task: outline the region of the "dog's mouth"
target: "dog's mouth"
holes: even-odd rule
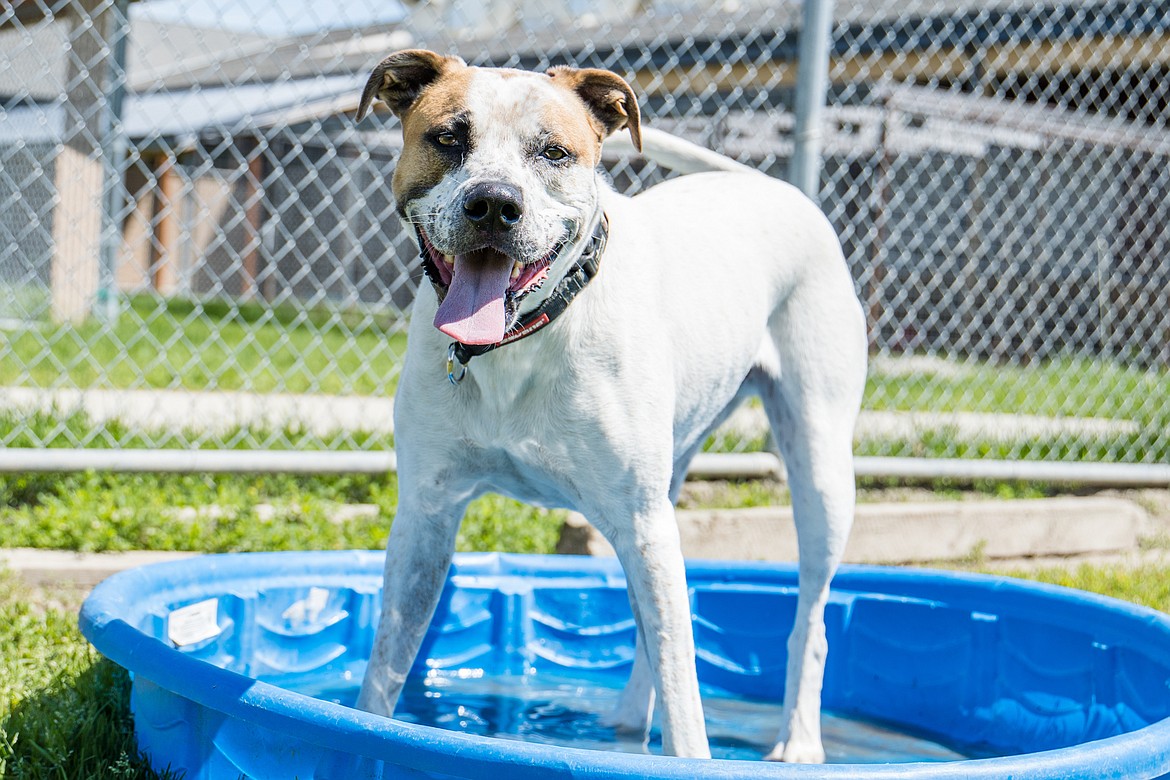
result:
[[[423,229],[417,228],[424,270],[439,296],[440,303],[434,322],[436,328],[459,342],[470,345],[498,344],[516,320],[520,302],[529,294],[541,288],[548,277],[550,266],[565,244],[559,241],[548,254],[532,262],[522,262],[488,245],[456,255],[446,255],[435,248]]]

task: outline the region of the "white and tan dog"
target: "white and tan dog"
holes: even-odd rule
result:
[[[625,572],[637,629],[636,661],[611,725],[646,730],[657,692],[665,753],[709,757],[697,679],[688,592],[673,505],[690,460],[710,433],[747,393],[760,396],[787,465],[800,543],[798,615],[791,636],[782,720],[772,759],[821,762],[820,695],[827,648],[822,614],[855,507],[852,436],[864,383],[867,344],[862,313],[836,237],[819,210],[793,187],[679,140],[647,131],[647,155],[679,168],[727,170],[682,176],[631,198],[615,194],[597,170],[603,139],[621,129],[641,145],[638,105],[628,84],[610,71],[556,68],[546,74],[469,67],[458,59],[416,50],[392,54],[374,69],[361,100],[359,118],[379,98],[402,120],[404,147],[392,180],[399,213],[417,232],[428,278],[414,306],[395,411],[400,497],[388,544],[382,617],[357,706],[391,715],[439,598],[464,510],[472,499],[490,489],[531,503],[579,510],[612,542]]]

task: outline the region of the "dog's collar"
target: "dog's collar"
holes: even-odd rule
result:
[[[608,240],[608,218],[602,213],[580,257],[564,276],[550,295],[534,310],[520,319],[504,336],[500,341],[492,344],[469,345],[456,341],[450,344],[447,360],[448,376],[452,384],[457,384],[465,376],[468,364],[473,357],[479,356],[524,338],[542,329],[562,314],[577,295],[586,287],[599,271],[600,259]],[[456,361],[462,369],[456,374]]]

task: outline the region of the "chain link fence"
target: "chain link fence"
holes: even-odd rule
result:
[[[407,309],[421,278],[415,247],[395,217],[388,182],[402,138],[386,113],[355,124],[353,114],[367,71],[391,49],[423,47],[459,54],[471,63],[539,69],[562,63],[609,68],[628,78],[642,99],[644,121],[784,177],[792,154],[801,5],[773,0],[436,1],[16,0],[0,8],[0,446],[7,448],[181,448],[384,450],[392,445],[392,399],[404,350]],[[822,138],[821,202],[840,234],[870,321],[873,360],[858,445],[859,454],[1143,463],[1170,463],[1170,3],[1166,0],[836,0]],[[709,445],[720,452],[767,447],[761,414],[748,404]],[[634,193],[670,175],[645,161],[606,156],[616,188]]]

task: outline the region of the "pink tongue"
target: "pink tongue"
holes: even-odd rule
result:
[[[435,327],[445,334],[464,344],[495,344],[503,338],[505,331],[505,294],[508,288],[513,260],[506,255],[488,248],[465,255],[456,255],[453,276],[447,293],[436,314],[434,322]]]

